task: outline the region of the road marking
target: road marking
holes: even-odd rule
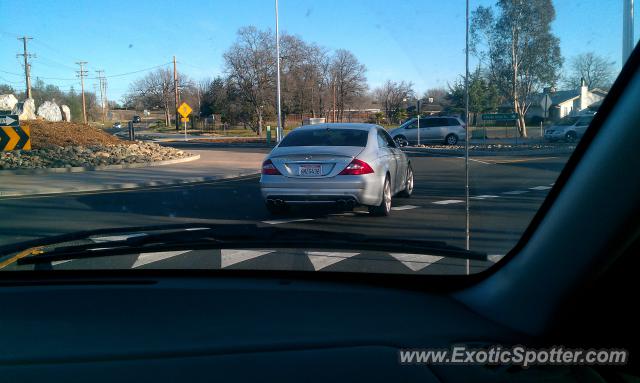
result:
[[[480,163],[489,165],[494,163],[479,160],[475,159],[469,158],[469,161],[472,161]],[[457,157],[455,158],[461,159],[465,159],[465,157]]]
[[[400,211],[404,210],[408,210],[418,208],[418,206],[410,205],[401,205],[403,206],[392,207],[391,210]]]
[[[188,228],[184,230],[187,231],[197,231],[203,230],[207,230],[211,229],[207,227],[202,227],[200,228]]]
[[[359,254],[359,253],[330,252],[306,252],[307,255],[313,266],[315,271],[321,270],[326,267],[344,260],[352,257]]]
[[[551,189],[551,186],[535,186],[537,187],[532,187],[528,189],[535,190],[544,190]]]
[[[221,269],[244,261],[256,258],[263,255],[275,252],[272,250],[237,250],[221,249]]]
[[[66,263],[72,261],[71,259],[67,260],[53,261],[51,263],[52,266],[57,266],[57,265]]]
[[[357,214],[354,212],[343,212],[345,213],[340,213],[328,214],[331,216],[337,216],[335,217],[344,216],[354,216]]]
[[[409,268],[414,271],[418,271],[442,259],[442,256],[435,256],[423,254],[396,253],[388,253],[393,257]]]
[[[443,205],[459,203],[463,203],[465,201],[461,200],[444,200],[442,201],[437,201],[432,203],[434,204]]]
[[[516,190],[514,191],[510,191],[501,193],[501,194],[508,195],[517,195],[527,193],[530,191],[526,190]]]
[[[304,219],[281,219],[262,221],[262,223],[264,223],[272,225],[289,223],[296,222],[300,222],[311,221],[314,219],[306,218]]]
[[[129,238],[138,237],[148,235],[145,233],[136,233],[134,234],[118,235],[112,236],[96,237],[90,238],[93,242],[98,243],[110,242],[115,241],[121,241],[125,240]]]
[[[495,161],[492,163],[497,164],[501,164],[516,163],[521,162],[536,161],[559,158],[557,157],[538,157],[536,158],[517,159],[511,160],[505,160]]]
[[[478,196],[474,196],[469,198],[472,199],[481,200],[495,198],[499,198],[499,196],[495,195],[480,195]]]
[[[190,250],[183,251],[170,251],[162,252],[140,253],[135,262],[131,268],[136,268],[144,265],[156,262],[189,252]]]
[[[504,254],[496,254],[492,255],[488,255],[487,258],[490,261],[496,263],[501,260],[504,256]]]

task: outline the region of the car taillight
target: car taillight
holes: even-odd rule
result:
[[[262,174],[267,175],[279,175],[281,174],[278,170],[274,165],[271,160],[267,160],[263,162],[262,167]]]
[[[360,175],[374,173],[373,169],[365,162],[358,159],[354,159],[344,170],[339,173],[339,175]]]

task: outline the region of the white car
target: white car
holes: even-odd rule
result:
[[[397,128],[389,132],[399,147],[400,146],[428,143],[440,143],[448,145],[455,145],[460,141],[464,141],[466,134],[466,125],[457,117],[434,116],[420,117],[419,124],[417,118],[413,118],[407,121]]]
[[[368,206],[371,213],[377,215],[386,215],[390,213],[392,196],[399,193],[408,198],[412,193],[414,185],[413,169],[406,155],[398,148],[389,134],[381,126],[370,124],[350,124],[336,123],[303,126],[291,131],[272,151],[263,162],[260,183],[262,195],[269,211],[274,214],[283,212],[289,205],[300,204],[336,204],[346,208],[361,205]]]
[[[581,115],[579,116],[569,116],[565,117],[555,124],[546,129],[544,133],[544,139],[552,142],[555,141],[563,140],[567,142],[574,142],[583,136],[587,128],[590,124],[594,117],[593,115]]]

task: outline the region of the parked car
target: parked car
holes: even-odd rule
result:
[[[136,115],[137,116],[133,116],[132,122],[135,123],[140,123],[141,121],[141,117]]]
[[[116,122],[113,124],[113,128],[120,129],[122,128],[122,126],[120,122]]]
[[[546,129],[544,133],[544,139],[552,142],[555,141],[563,140],[567,142],[574,142],[582,137],[593,119],[595,115],[589,114],[587,115],[569,116],[565,117],[555,124]]]
[[[385,129],[380,126],[372,124],[348,124],[336,123],[303,126],[292,131],[276,146],[263,162],[260,183],[262,195],[269,211],[275,214],[284,212],[288,206],[296,204],[336,204],[347,208],[362,205],[368,206],[370,213],[377,215],[389,215],[391,208],[392,195],[399,194],[408,198],[412,193],[414,185],[413,171],[407,157],[397,146]]]
[[[420,117],[418,130],[418,118],[412,118],[390,132],[391,135],[398,146],[414,145],[420,143],[443,143],[449,145],[455,145],[460,141],[464,141],[466,134],[466,125],[457,117],[436,116]]]

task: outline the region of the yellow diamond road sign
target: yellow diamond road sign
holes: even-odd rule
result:
[[[184,102],[183,102],[178,109],[178,111],[182,117],[186,118],[192,111],[192,109],[189,105]]]

